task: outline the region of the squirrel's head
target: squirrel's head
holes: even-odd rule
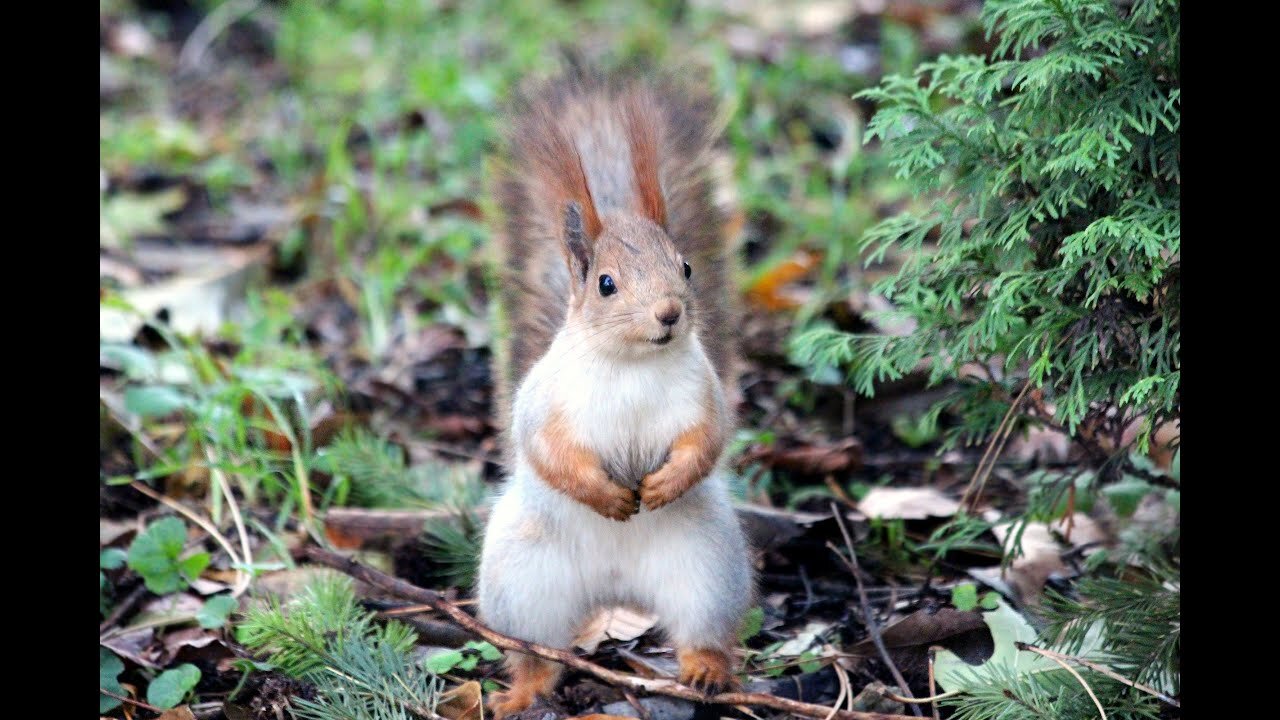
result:
[[[564,238],[570,277],[571,297],[567,325],[591,342],[593,349],[635,357],[642,357],[682,343],[693,332],[691,272],[697,272],[686,261],[662,227],[640,215],[616,214],[607,218],[593,238],[585,228],[578,203],[566,204]]]

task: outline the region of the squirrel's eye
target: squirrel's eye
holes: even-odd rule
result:
[[[690,278],[692,270],[690,265],[686,261],[683,266],[684,275],[686,279]]]
[[[601,295],[606,297],[615,293],[617,290],[616,286],[611,276],[606,274],[599,277],[599,290]]]

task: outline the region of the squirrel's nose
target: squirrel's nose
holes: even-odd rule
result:
[[[655,316],[661,324],[669,327],[675,325],[678,321],[682,312],[682,306],[677,300],[669,300],[655,307]]]

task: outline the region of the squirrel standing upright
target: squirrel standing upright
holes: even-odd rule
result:
[[[498,364],[500,420],[506,427],[509,476],[489,515],[477,587],[481,619],[500,632],[545,645],[568,649],[581,623],[600,607],[631,606],[653,611],[678,653],[680,682],[708,690],[733,686],[737,629],[755,594],[748,551],[719,462],[734,425],[725,390],[731,376],[732,334],[727,244],[708,173],[714,104],[707,96],[685,90],[673,80],[589,75],[576,70],[523,96],[510,120],[508,157],[499,172],[496,190],[501,211],[501,297],[511,332]],[[561,667],[528,654],[508,653],[511,688],[490,700],[496,718],[520,711],[556,688]]]

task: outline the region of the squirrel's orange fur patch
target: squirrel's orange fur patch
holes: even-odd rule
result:
[[[603,468],[599,456],[575,440],[572,427],[561,411],[553,410],[529,449],[529,461],[542,480],[552,487],[587,505],[603,516],[616,520],[625,520],[638,511],[635,492],[612,482]]]
[[[492,694],[487,704],[495,719],[518,713],[530,707],[539,695],[549,695],[555,688],[562,670],[561,666],[556,663],[527,655],[509,652],[506,657],[511,679],[511,687],[508,691]]]
[[[643,504],[651,510],[659,508],[677,499],[705,477],[712,471],[725,443],[721,421],[714,409],[714,405],[708,405],[700,422],[676,438],[671,447],[669,459],[664,465],[644,478],[640,487],[640,498]]]
[[[701,648],[699,649],[683,649],[678,652],[679,670],[679,681],[685,685],[708,692],[717,692],[738,686],[737,680],[732,671],[732,660],[728,653],[719,649]]]

